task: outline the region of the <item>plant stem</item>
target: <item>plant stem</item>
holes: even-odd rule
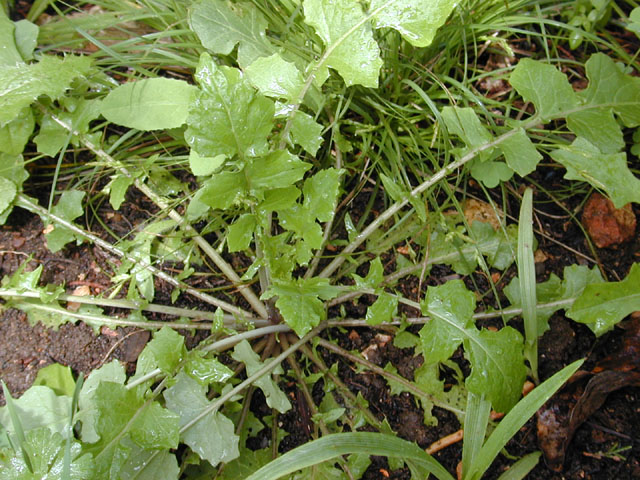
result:
[[[26,209],[37,214],[42,218],[46,218],[70,230],[113,254],[131,261],[139,267],[143,269],[147,269],[161,279],[173,286],[182,289],[186,292],[199,299],[240,317],[240,319],[251,319],[252,315],[248,312],[242,309],[197,290],[183,282],[175,279],[161,270],[148,263],[136,258],[96,236],[82,229],[71,222],[64,219],[53,214],[46,209],[40,206],[24,194],[19,194],[16,201],[16,205]]]
[[[154,191],[136,177],[133,182],[137,188],[161,209],[168,212],[168,216],[192,236],[194,241],[232,283],[249,303],[258,315],[265,319],[268,315],[266,308],[249,286],[244,284],[235,271],[209,243],[174,209],[169,207],[168,203]],[[81,133],[75,130],[69,125],[54,115],[47,112],[52,120],[80,139],[83,144],[99,158],[106,162],[126,176],[132,178],[130,172],[119,162],[100,148],[95,145]]]

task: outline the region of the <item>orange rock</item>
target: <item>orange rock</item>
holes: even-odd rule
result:
[[[603,248],[618,245],[632,239],[635,233],[636,225],[636,218],[630,203],[617,210],[611,201],[607,198],[598,193],[593,193],[585,205],[583,214],[582,221],[592,239],[598,248]]]

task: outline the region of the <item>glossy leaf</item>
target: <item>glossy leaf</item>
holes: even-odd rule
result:
[[[322,125],[318,124],[311,116],[303,112],[298,111],[293,118],[291,126],[291,135],[293,143],[300,145],[303,148],[312,155],[315,155],[322,144],[323,139],[321,135],[323,129]]]
[[[371,26],[367,19],[360,3],[349,0],[305,0],[303,4],[306,23],[314,27],[317,33],[322,39],[329,54],[324,66],[335,69],[340,75],[348,86],[358,84],[368,87],[377,87],[379,72],[382,65],[379,47],[373,37]]]
[[[152,130],[174,128],[180,127],[186,121],[190,106],[197,91],[196,87],[184,81],[166,78],[149,78],[123,84],[115,88],[105,98],[101,106],[101,113],[108,121],[120,125],[141,130]]]
[[[519,175],[523,177],[534,171],[538,163],[543,157],[537,150],[523,129],[519,128],[516,134],[506,139],[498,145],[504,155],[507,165]]]
[[[26,432],[43,427],[48,428],[51,432],[64,433],[69,422],[69,418],[71,403],[71,398],[67,396],[58,396],[51,388],[44,386],[33,386],[26,391],[21,397],[13,400],[15,409],[22,425],[22,429]],[[14,428],[9,416],[8,406],[0,407],[0,422],[10,434],[14,435]]]
[[[374,28],[388,27],[397,30],[408,42],[417,47],[425,47],[431,44],[438,28],[444,24],[456,5],[455,0],[372,0],[368,9],[379,12],[374,16]]]
[[[15,32],[14,30],[15,43],[18,51],[23,60],[33,60],[33,53],[37,45],[39,30],[39,26],[28,20],[25,19],[15,22]]]
[[[302,179],[306,171],[311,168],[311,164],[302,161],[297,157],[285,150],[278,150],[265,156],[253,160],[245,167],[245,174],[249,181],[247,181],[250,192],[255,195],[259,192],[272,189],[287,187]]]
[[[170,410],[162,407],[159,403],[154,401],[142,411],[141,415],[137,417],[132,427],[132,433],[131,438],[140,446],[146,449],[173,449],[178,447],[179,439],[179,430],[178,432],[179,419],[178,415]]]
[[[224,155],[229,158],[238,155],[242,157],[254,157],[266,154],[268,149],[267,139],[272,127],[272,120],[275,110],[273,102],[260,94],[251,86],[238,69],[216,65],[208,54],[202,54],[195,77],[201,89],[191,109],[187,119],[188,127],[185,133],[186,141],[202,156],[213,157]]]
[[[256,221],[254,216],[250,214],[244,214],[235,221],[228,229],[227,241],[228,247],[230,252],[235,252],[247,249],[253,237],[254,230],[256,226]]]
[[[640,310],[640,264],[634,263],[626,278],[619,282],[610,282],[587,285],[582,294],[573,304],[567,312],[568,317],[585,324],[598,336],[612,329],[614,325],[623,319],[632,312]]]
[[[267,57],[261,57],[255,60],[248,66],[244,70],[249,80],[262,94],[266,96],[288,100],[294,99],[300,91],[304,83],[302,75],[294,64],[286,61],[277,53]]]
[[[184,342],[184,337],[171,328],[167,326],[154,333],[152,340],[145,346],[138,359],[138,367],[147,372],[157,368],[166,374],[172,374],[177,366],[181,361],[186,353]]]
[[[57,204],[52,209],[52,213],[66,220],[70,221],[80,216],[84,213],[82,202],[85,192],[77,190],[66,190],[60,197]],[[62,248],[65,244],[78,238],[76,234],[60,225],[54,225],[53,230],[46,234],[47,245],[50,251],[54,253]]]
[[[259,57],[271,55],[274,51],[265,34],[268,25],[266,20],[256,7],[248,2],[231,2],[227,0],[201,0],[193,6],[190,17],[191,27],[198,36],[203,46],[214,53],[226,55],[230,54],[238,43],[238,62],[241,67],[247,66]]]
[[[567,169],[565,176],[567,179],[585,181],[597,188],[606,192],[617,209],[629,202],[640,203],[640,180],[629,170],[625,153],[604,154],[597,147],[582,138],[578,137],[572,144],[550,152],[551,157]]]
[[[63,59],[51,56],[43,56],[38,63],[7,66],[0,69],[0,127],[16,118],[24,108],[28,106],[41,95],[46,95],[53,99],[60,97],[69,87],[74,78],[86,76],[90,69],[91,61],[88,57],[68,56]]]
[[[206,357],[204,352],[195,349],[188,352],[184,370],[187,374],[204,386],[207,386],[212,383],[223,383],[233,376],[233,371],[228,367],[215,358],[211,357]]]
[[[341,178],[344,171],[330,168],[318,172],[313,176],[306,180],[304,184],[303,191],[305,196],[304,205],[314,216],[319,222],[326,222],[332,220],[335,213]]]
[[[233,423],[220,412],[213,412],[202,418],[181,433],[182,440],[196,453],[203,459],[215,466],[222,462],[228,462],[239,456],[238,443],[238,438],[235,434]],[[163,392],[167,408],[179,415],[181,429],[211,404],[206,395],[207,388],[201,385],[185,373],[181,372],[176,375],[174,385]]]
[[[372,305],[368,307],[365,318],[367,324],[372,325],[378,325],[382,323],[391,321],[397,312],[398,302],[398,298],[397,296],[382,292]]]
[[[10,122],[0,128],[0,151],[12,155],[20,155],[23,151],[29,139],[33,132],[35,124],[35,120],[30,108],[26,108]]]
[[[1,214],[10,207],[17,193],[17,189],[14,183],[0,176],[0,214]]]
[[[381,262],[380,257],[377,257],[369,262],[369,270],[367,274],[364,278],[356,274],[351,274],[354,280],[357,288],[375,288],[379,286],[383,280],[383,267]]]

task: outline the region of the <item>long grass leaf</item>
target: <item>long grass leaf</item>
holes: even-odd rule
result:
[[[452,476],[432,457],[426,453],[415,444],[393,436],[379,433],[363,432],[353,432],[326,435],[319,439],[305,444],[290,451],[256,471],[245,480],[274,480],[291,473],[344,455],[355,454],[375,455],[402,458],[431,473],[441,480],[453,480]]]

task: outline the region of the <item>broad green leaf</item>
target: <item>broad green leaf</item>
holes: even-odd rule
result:
[[[286,322],[295,330],[298,335],[302,336],[326,318],[326,313],[324,305],[319,299],[328,300],[338,295],[341,290],[337,287],[331,286],[328,279],[315,277],[306,279],[302,278],[286,281],[281,281],[274,283],[261,298],[267,299],[277,296],[276,305]]]
[[[167,480],[178,480],[180,474],[180,470],[175,455],[166,450],[152,452],[156,454],[149,460],[148,456],[151,455],[140,448],[140,452],[133,451],[128,460],[121,468],[118,473],[120,480],[156,480],[160,479]]]
[[[16,47],[22,58],[25,61],[34,59],[33,52],[36,48],[39,31],[39,27],[35,24],[25,19],[15,22],[15,29],[14,34]]]
[[[42,385],[50,388],[57,394],[55,395],[72,397],[75,390],[75,381],[73,378],[70,367],[55,363],[47,366],[39,370],[35,379],[32,385]]]
[[[96,394],[96,390],[101,382],[112,382],[118,384],[124,384],[126,378],[126,374],[122,365],[116,359],[102,366],[98,369],[94,370],[84,382],[78,400],[79,411],[76,415],[76,419],[82,421],[81,438],[84,443],[93,443],[99,440],[99,436],[95,429],[95,421],[99,413],[94,401]]]
[[[38,133],[34,138],[34,142],[35,142],[39,152],[52,157],[56,155],[67,143],[71,137],[68,131],[62,126],[53,120],[50,116],[45,115],[40,122],[40,127]]]
[[[223,165],[225,158],[224,154],[213,157],[203,157],[198,154],[196,150],[191,149],[189,155],[189,165],[194,175],[201,176],[205,176],[213,174],[217,169]]]
[[[138,363],[146,365],[145,372],[158,368],[166,374],[171,375],[184,356],[186,352],[184,344],[184,337],[168,326],[166,326],[154,333],[152,340],[145,346],[138,359]]]
[[[141,415],[136,418],[134,423],[131,428],[131,438],[140,446],[146,449],[173,449],[178,447],[179,439],[179,418],[177,414],[161,406],[158,402],[154,401],[148,406],[144,410]]]
[[[356,274],[351,274],[354,280],[357,288],[376,288],[380,285],[383,280],[383,266],[379,256],[369,262],[369,270],[365,278],[363,278]]]
[[[71,397],[56,395],[53,389],[45,386],[32,386],[19,398],[12,400],[23,428],[25,432],[43,427],[47,428],[52,432],[63,434],[67,431],[71,406]],[[0,408],[0,422],[10,434],[14,434],[13,425],[9,418],[8,406],[4,406]]]
[[[61,434],[43,427],[26,432],[26,441],[24,446],[29,458],[29,466],[25,461],[24,457],[17,453],[5,463],[5,468],[0,468],[0,480],[34,480],[38,479],[57,480],[63,480],[61,473],[64,465],[66,441]],[[83,480],[94,477],[94,464],[91,454],[83,454],[83,449],[78,442],[72,441],[70,445],[69,474],[64,480]],[[5,458],[0,458],[0,466],[3,462]]]
[[[323,242],[323,236],[321,227],[315,220],[315,212],[304,206],[296,204],[292,208],[278,212],[278,216],[281,226],[286,229],[295,233],[304,240],[308,247],[317,249],[321,247]]]
[[[443,362],[449,358],[468,335],[466,330],[473,326],[472,317],[476,303],[474,294],[467,289],[461,280],[454,280],[436,287],[428,287],[426,297],[421,303],[422,313],[431,317],[419,332],[425,363],[432,363]]]
[[[278,150],[265,156],[252,160],[245,168],[245,173],[250,192],[255,195],[259,192],[271,189],[287,187],[302,179],[306,171],[311,168],[311,164],[302,161],[297,157],[285,150]]]
[[[245,175],[240,172],[225,172],[215,173],[210,179],[205,181],[197,197],[199,201],[212,208],[225,209],[238,202],[246,195],[247,188]]]
[[[305,150],[312,155],[315,155],[322,144],[323,140],[322,136],[323,126],[319,124],[309,115],[303,112],[298,111],[293,118],[291,125],[291,136],[293,143],[300,145]]]
[[[244,250],[248,248],[253,236],[254,231],[256,227],[256,223],[255,216],[250,214],[244,214],[237,219],[228,229],[227,244],[230,252],[235,252]]]
[[[546,121],[557,114],[574,108],[578,106],[578,99],[566,76],[552,65],[527,58],[521,60],[511,74],[509,82],[524,99],[531,102],[535,105],[537,114]]]
[[[74,78],[86,76],[90,72],[91,61],[88,57],[70,56],[62,58],[44,55],[38,63],[3,67],[0,71],[0,127],[16,118],[24,108],[28,106],[41,95],[46,95],[53,99],[60,97],[69,87]]]
[[[249,65],[244,70],[249,80],[262,94],[266,96],[291,100],[297,97],[304,84],[304,79],[295,64],[286,61],[278,54],[276,53],[268,57],[262,57],[258,58]]]
[[[16,45],[14,32],[15,30],[15,25],[7,16],[3,9],[0,9],[0,65],[2,68],[7,67],[12,67],[24,63],[24,60],[20,54]]]
[[[234,432],[235,427],[231,421],[219,412],[214,412],[205,416],[181,433],[182,440],[196,453],[203,459],[215,466],[222,462],[228,462],[239,456],[238,445],[238,437]],[[175,378],[175,383],[163,393],[168,408],[179,415],[181,429],[198,416],[202,411],[211,405],[206,395],[208,388],[201,385],[184,372],[179,372]]]
[[[97,445],[101,451],[109,446],[113,446],[114,440],[120,437],[132,418],[143,405],[143,399],[138,396],[137,392],[133,389],[129,390],[121,384],[107,381],[101,381],[96,388],[92,399],[92,403],[96,409],[95,430],[100,439]]]
[[[624,147],[625,143],[622,131],[617,121],[614,117],[613,112],[611,108],[601,108],[584,110],[572,114],[567,117],[567,125],[571,131],[595,145],[602,152],[608,154],[619,152]]]
[[[496,332],[484,329],[478,331],[474,329],[472,334],[465,341],[465,349],[472,367],[471,373],[465,382],[468,389],[478,395],[484,394],[491,402],[493,409],[499,412],[507,412],[518,402],[527,373],[523,357],[523,337],[517,330],[507,326]]]
[[[267,191],[264,195],[264,200],[259,204],[259,209],[265,213],[277,210],[285,210],[293,207],[301,194],[300,190],[294,186],[289,186],[291,187],[280,188]]]
[[[60,197],[57,204],[52,209],[53,214],[69,221],[73,220],[83,214],[84,210],[82,206],[82,200],[86,192],[75,190],[66,190]],[[79,237],[73,232],[60,225],[53,224],[55,228],[45,235],[47,246],[53,254],[62,248],[68,243],[75,240],[81,240],[83,237]]]
[[[640,125],[640,78],[625,74],[620,66],[615,63],[610,57],[601,53],[595,53],[585,64],[587,77],[589,78],[589,86],[579,94],[586,105],[604,105],[613,110],[626,127],[636,127]]]
[[[634,263],[626,278],[619,282],[608,282],[587,285],[581,295],[573,304],[567,312],[568,317],[585,324],[598,336],[612,329],[614,325],[623,319],[632,312],[640,310],[640,264]]]
[[[196,149],[200,156],[215,157],[219,155],[247,157],[254,157],[266,154],[268,149],[267,138],[272,128],[272,121],[275,111],[273,102],[260,94],[251,86],[238,69],[216,65],[208,54],[202,54],[195,77],[201,89],[190,111],[187,121],[188,127],[185,133],[185,138],[191,147]]]
[[[327,222],[333,219],[339,191],[340,183],[340,179],[344,171],[330,168],[318,172],[313,176],[305,180],[303,191],[305,196],[304,205],[309,211],[313,213],[316,219],[321,222]]]
[[[374,17],[374,28],[388,27],[397,30],[408,42],[417,47],[425,47],[431,44],[438,28],[442,26],[457,4],[454,0],[372,0],[369,7],[370,11],[379,11]]]
[[[382,323],[391,321],[397,312],[398,302],[398,298],[397,296],[382,292],[372,305],[368,307],[365,318],[368,325],[378,325]]]
[[[519,175],[523,177],[535,170],[538,163],[542,158],[542,155],[538,152],[533,144],[522,128],[518,128],[516,134],[502,141],[499,147],[504,155],[507,165]]]
[[[5,179],[4,177],[0,177],[0,214],[1,214],[10,207],[17,194],[17,189],[14,183],[9,180]]]
[[[231,2],[227,0],[203,0],[198,2],[193,6],[190,17],[190,23],[193,30],[198,36],[203,46],[214,53],[226,55],[230,54],[238,43],[238,63],[243,68],[249,65],[258,57],[271,55],[274,49],[270,44],[266,36],[265,31],[268,25],[267,21],[257,8],[249,2]]]
[[[122,174],[115,174],[105,189],[109,194],[109,202],[114,210],[118,210],[124,201],[127,190],[135,181],[135,177]]]
[[[443,108],[441,114],[447,128],[450,133],[460,137],[469,148],[477,147],[490,142],[494,138],[491,134],[481,122],[474,110],[469,107],[447,107]],[[480,157],[487,160],[487,153],[483,152]]]
[[[503,162],[489,160],[483,162],[475,160],[472,163],[470,172],[473,178],[481,182],[488,188],[494,188],[502,182],[505,182],[511,179],[513,175],[513,170]]]
[[[0,128],[0,151],[10,155],[18,155],[22,153],[34,129],[35,121],[30,108],[25,108],[10,122]]]
[[[228,367],[215,358],[211,357],[206,357],[204,352],[195,349],[188,352],[187,356],[187,360],[184,367],[185,372],[203,386],[207,386],[213,383],[223,383],[233,376],[233,371]]]
[[[112,90],[103,101],[101,107],[101,114],[109,121],[116,124],[140,130],[151,130],[176,128],[184,124],[197,90],[194,86],[184,81],[166,78],[149,78],[123,84]]]
[[[606,192],[617,209],[629,202],[640,203],[640,181],[628,168],[625,152],[610,154],[602,153],[597,147],[582,138],[578,137],[572,144],[550,152],[551,157],[567,169],[565,176],[567,179],[585,181],[597,188]]]
[[[323,66],[335,69],[341,76],[347,85],[360,84],[367,87],[377,87],[379,72],[382,65],[379,48],[372,34],[371,26],[367,19],[360,3],[349,0],[304,0],[303,5],[306,23],[314,27],[317,33],[325,43],[326,50],[329,54]]]
[[[263,392],[265,396],[267,404],[281,413],[283,413],[291,409],[291,405],[286,395],[278,386],[272,378],[270,374],[266,374],[255,381],[255,385],[259,387]],[[247,341],[244,340],[235,346],[232,358],[237,361],[245,363],[247,374],[249,377],[260,370],[263,366],[258,355],[253,350]],[[280,369],[272,373],[283,373]]]

